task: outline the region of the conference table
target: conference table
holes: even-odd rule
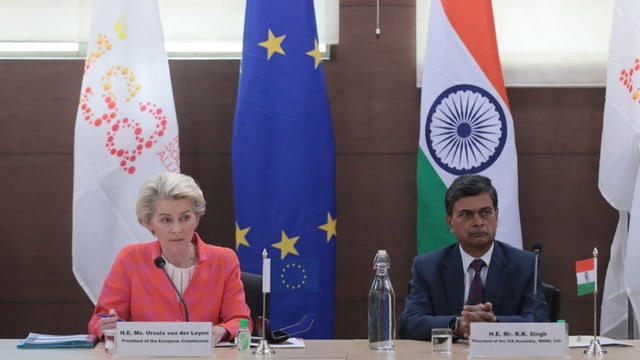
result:
[[[278,359],[326,360],[335,359],[362,360],[414,360],[418,359],[435,360],[464,360],[469,359],[468,342],[454,343],[451,355],[431,354],[431,343],[426,341],[397,340],[394,351],[377,351],[368,349],[368,341],[364,339],[346,340],[336,339],[334,340],[304,340],[305,347],[292,349],[275,349],[276,353],[270,359]],[[100,343],[91,349],[17,349],[18,339],[0,339],[0,359],[13,360],[99,360],[110,359],[104,350],[104,343]],[[625,340],[630,346],[606,346],[607,353],[601,360],[619,360],[640,359],[640,340]],[[241,354],[231,347],[215,347],[215,354],[210,358],[218,360],[249,360],[257,358],[250,354]],[[570,353],[570,359],[594,359],[584,355],[584,348],[571,348]],[[122,357],[122,359],[148,359],[150,358]],[[532,359],[534,358],[520,357],[515,359]],[[176,357],[170,359],[182,359]],[[558,359],[568,359],[564,357]]]

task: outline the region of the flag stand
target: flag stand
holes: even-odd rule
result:
[[[270,259],[268,259],[268,253],[264,248],[262,253],[263,263],[263,301],[262,332],[262,337],[260,341],[259,345],[253,353],[256,357],[260,358],[264,357],[269,358],[275,354],[275,350],[268,344],[266,337],[266,307],[266,295],[270,290]]]
[[[589,346],[584,350],[584,354],[588,356],[602,356],[608,352],[604,349],[603,349],[598,339],[597,334],[597,278],[596,274],[595,285],[595,290],[593,293],[593,307],[594,305],[593,314],[593,338],[591,341]],[[597,248],[594,248],[593,252],[594,264],[594,268],[597,275],[597,260],[598,252]]]

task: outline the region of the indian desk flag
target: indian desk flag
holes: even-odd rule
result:
[[[422,86],[421,115],[417,172],[418,216],[417,223],[418,253],[427,252],[456,241],[445,224],[444,196],[448,186],[458,175],[479,173],[491,179],[499,194],[499,225],[496,238],[519,248],[522,247],[518,193],[517,162],[513,123],[503,79],[496,41],[491,0],[431,0]]]
[[[178,131],[167,57],[164,47],[163,34],[156,0],[101,0],[94,2],[92,22],[75,126],[73,215],[72,244],[73,271],[78,282],[93,302],[97,300],[104,279],[118,251],[127,243],[152,240],[151,234],[137,222],[135,206],[141,185],[152,175],[163,171],[180,172],[179,161]]]
[[[601,193],[608,203],[619,212],[619,221],[611,245],[610,255],[603,288],[601,312],[601,335],[615,338],[629,338],[629,319],[640,319],[640,263],[637,259],[640,249],[640,104],[638,100],[640,92],[640,74],[638,66],[640,62],[640,22],[640,2],[633,0],[615,0],[614,5],[608,60],[605,104],[603,118],[598,185]],[[629,314],[630,304],[633,311]]]
[[[577,291],[578,296],[594,293],[597,291],[597,279],[596,262],[596,258],[588,258],[590,259],[581,260],[576,262]]]
[[[262,249],[267,249],[271,260],[271,282],[270,321],[273,329],[287,328],[289,334],[301,334],[306,338],[333,338],[336,222],[335,197],[335,146],[322,60],[318,42],[313,0],[247,0],[242,59],[232,143],[233,186],[236,218],[236,248],[243,271],[261,273]]]

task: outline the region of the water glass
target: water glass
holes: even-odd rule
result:
[[[115,340],[117,330],[115,328],[111,329],[103,329],[102,331],[104,335],[105,346],[105,353],[107,353],[111,358],[116,352],[116,338]]]
[[[452,347],[452,330],[448,328],[433,328],[431,336],[432,348],[432,352],[437,353],[451,353]]]

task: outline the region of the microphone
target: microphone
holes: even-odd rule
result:
[[[179,298],[179,299],[182,304],[184,309],[186,322],[189,322],[189,316],[186,302],[178,289],[167,272],[165,267],[166,263],[165,259],[161,256],[159,256],[154,259],[154,262],[155,266],[163,270],[164,274],[166,275],[174,289]]]
[[[532,247],[532,251],[535,253],[540,253],[542,250],[542,244],[538,242],[536,242]]]

